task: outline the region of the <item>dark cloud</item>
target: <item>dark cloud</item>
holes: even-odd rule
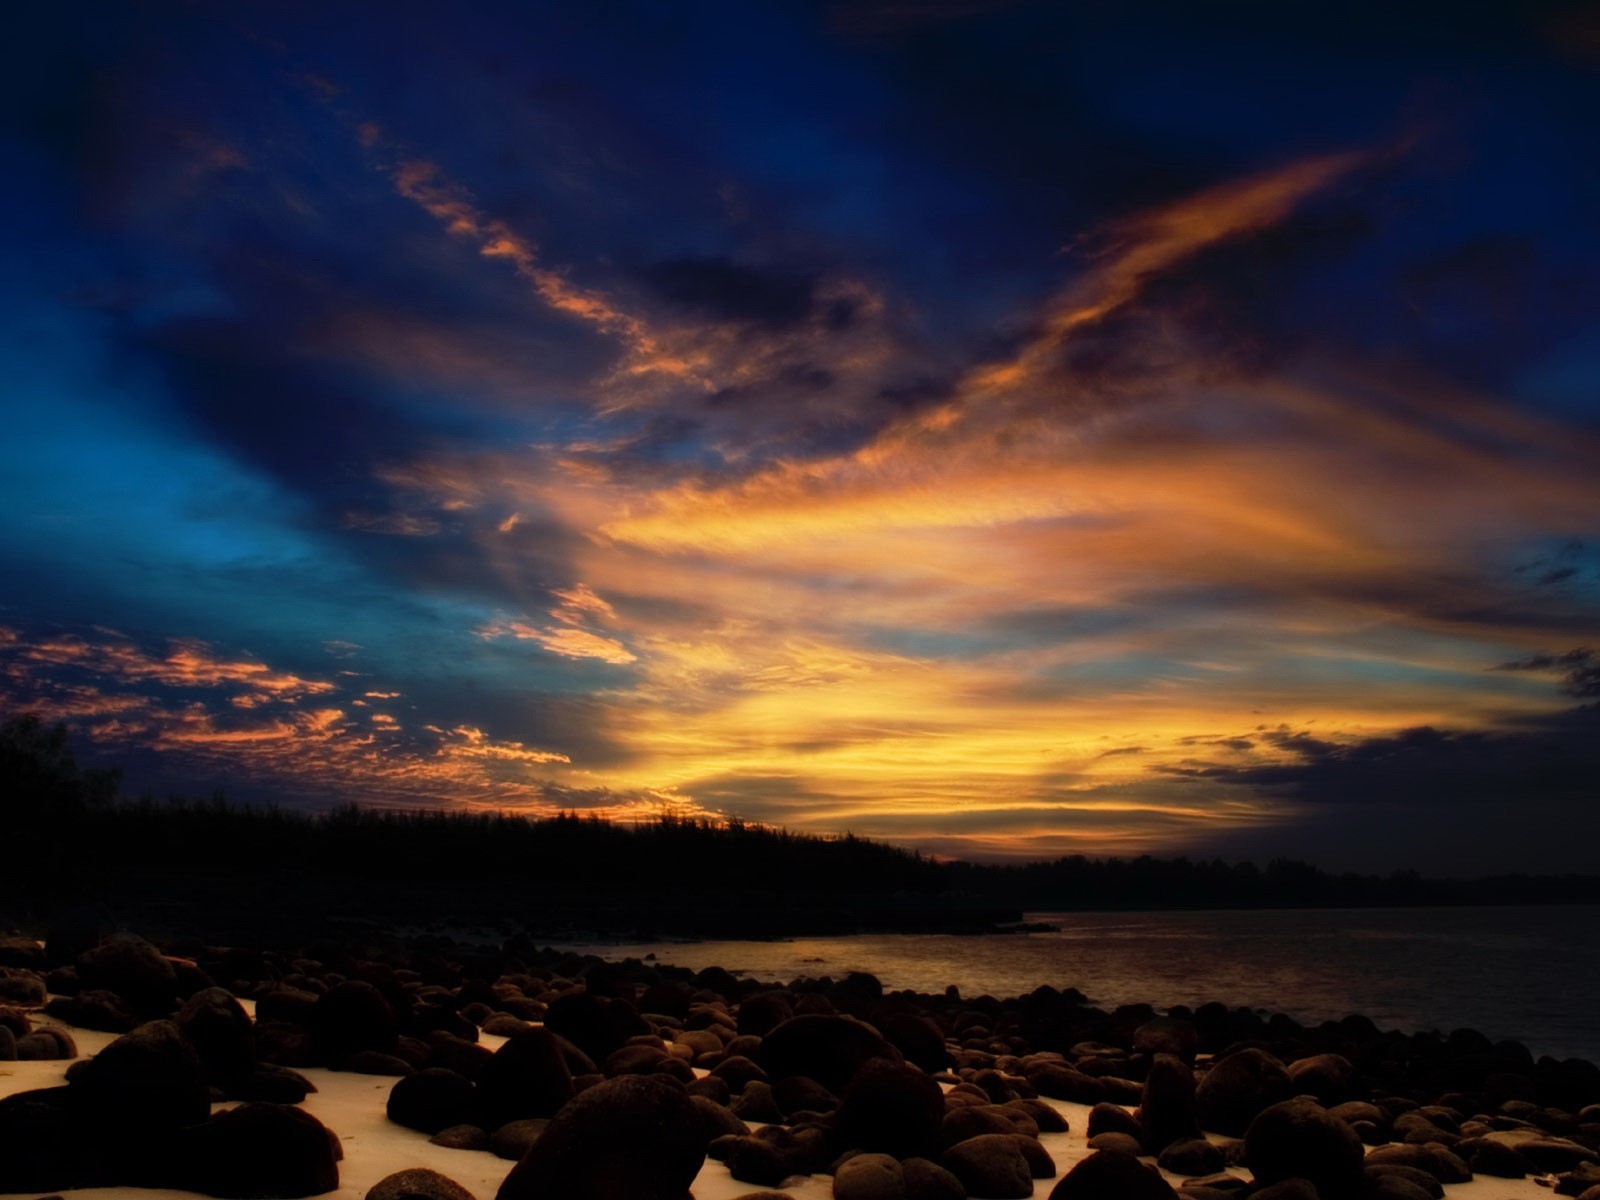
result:
[[[1588,647],[1580,647],[1561,654],[1535,654],[1491,668],[1500,671],[1524,672],[1531,671],[1560,673],[1563,677],[1563,691],[1570,696],[1587,699],[1600,698],[1600,654]]]
[[[1421,806],[1448,812],[1464,806],[1489,806],[1511,820],[1530,806],[1559,806],[1590,827],[1598,816],[1592,809],[1600,774],[1600,708],[1586,707],[1496,731],[1454,731],[1422,726],[1379,737],[1353,741],[1338,741],[1288,729],[1264,730],[1260,739],[1295,756],[1291,762],[1203,764],[1164,768],[1165,772],[1190,779],[1245,786],[1320,805],[1362,804],[1398,808]]]
[[[642,280],[657,294],[678,306],[717,320],[756,323],[778,327],[793,325],[811,317],[816,300],[816,274],[745,265],[720,258],[679,258],[654,264],[640,271]],[[849,309],[827,314],[830,323],[849,322]]]

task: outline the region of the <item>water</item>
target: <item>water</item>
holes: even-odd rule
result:
[[[658,961],[696,969],[716,965],[771,981],[869,970],[889,988],[939,992],[952,983],[965,995],[1019,996],[1042,984],[1078,988],[1103,1007],[1132,1002],[1196,1005],[1209,1000],[1285,1013],[1308,1023],[1362,1012],[1387,1030],[1476,1028],[1493,1039],[1516,1038],[1537,1054],[1600,1060],[1600,906],[1028,914],[1028,920],[1056,924],[1060,932],[1019,935],[868,935],[761,942],[727,941],[590,944],[571,947],[608,958],[654,954]]]

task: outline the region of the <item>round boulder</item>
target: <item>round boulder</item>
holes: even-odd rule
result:
[[[1351,1126],[1329,1114],[1321,1105],[1304,1098],[1274,1104],[1258,1114],[1245,1135],[1244,1161],[1260,1184],[1267,1185],[1294,1178],[1310,1180],[1324,1200],[1355,1193],[1361,1185],[1364,1148]]]
[[[612,1200],[623,1195],[636,1200],[682,1200],[705,1159],[706,1141],[698,1112],[681,1085],[660,1076],[623,1076],[590,1086],[565,1105],[500,1187],[496,1200]]]
[[[1033,1195],[1033,1176],[1029,1161],[1017,1143],[1015,1134],[987,1134],[972,1138],[953,1146],[941,1156],[939,1163],[959,1180],[970,1195],[1002,1200],[1022,1200]]]
[[[862,1065],[844,1092],[837,1111],[835,1129],[841,1146],[900,1159],[931,1156],[939,1150],[941,1123],[945,1115],[943,1092],[930,1076],[918,1068],[873,1058]]]
[[[1199,1079],[1196,1089],[1196,1101],[1199,1121],[1205,1129],[1231,1136],[1242,1136],[1253,1119],[1266,1107],[1293,1095],[1293,1084],[1282,1062],[1264,1050],[1251,1047],[1234,1052],[1219,1060]]]
[[[853,1017],[838,1015],[808,1014],[791,1018],[774,1027],[763,1039],[756,1055],[757,1060],[774,1081],[799,1075],[813,1078],[836,1094],[845,1088],[860,1067],[870,1059],[880,1058],[899,1063],[903,1056],[871,1026]]]
[[[1101,1150],[1081,1160],[1054,1186],[1048,1200],[1177,1200],[1177,1194],[1158,1172],[1131,1155]]]
[[[338,1189],[337,1139],[317,1118],[297,1107],[250,1101],[182,1131],[177,1146],[178,1177],[183,1188],[230,1200],[291,1200],[325,1193]]]
[[[365,1195],[364,1200],[476,1200],[471,1192],[456,1181],[428,1168],[410,1168],[387,1175],[372,1186]]]

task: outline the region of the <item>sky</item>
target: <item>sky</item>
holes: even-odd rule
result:
[[[1141,854],[1304,859],[1338,871],[1592,871],[1600,794],[1600,20],[1591,6],[1533,3],[1065,3],[952,0],[354,4],[121,0],[29,6],[9,18],[0,133],[5,268],[0,278],[0,713],[67,721],[86,761],[121,764],[128,793],[226,794],[238,801],[725,816],[981,859]]]

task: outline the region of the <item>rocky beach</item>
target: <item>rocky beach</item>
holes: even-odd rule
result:
[[[66,927],[0,941],[0,1195],[38,1197],[71,1190],[87,1199],[347,1196],[386,1200],[597,1200],[615,1198],[726,1200],[996,1200],[1037,1196],[1060,1200],[1509,1200],[1551,1194],[1600,1199],[1600,1070],[1582,1059],[1554,1060],[1464,1029],[1447,1034],[1383,1030],[1359,1014],[1315,1026],[1219,1002],[1158,1011],[1145,1004],[1103,1009],[1064,982],[1015,996],[889,991],[872,974],[769,980],[516,945],[484,947],[435,936],[369,946],[349,937],[259,946],[223,946]]]

